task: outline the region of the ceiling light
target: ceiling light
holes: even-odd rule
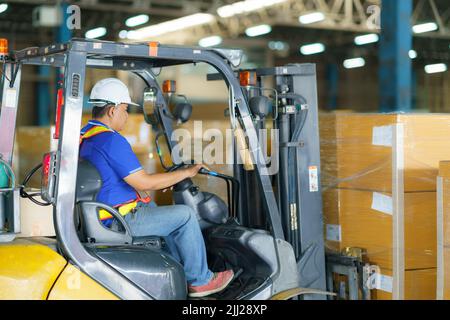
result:
[[[409,54],[408,52],[410,58],[413,59],[417,58],[417,52],[414,50],[409,50]]]
[[[321,53],[325,51],[325,46],[321,43],[313,43],[315,44],[311,44],[305,45],[300,48],[300,52],[304,55],[309,55]]]
[[[281,51],[287,50],[289,47],[289,46],[286,42],[278,41],[271,41],[268,43],[268,47],[272,50]]]
[[[230,17],[234,15],[235,15],[235,11],[232,5],[227,5],[222,7],[221,7],[217,9],[217,12],[220,17],[225,18]]]
[[[126,39],[127,37],[128,31],[126,30],[121,30],[118,35],[120,39]]]
[[[356,45],[363,45],[378,42],[379,38],[378,34],[371,34],[363,35],[355,37],[354,41]]]
[[[438,64],[436,64],[426,65],[424,69],[427,74],[439,73],[447,71],[447,65],[442,63]]]
[[[102,27],[98,27],[98,28],[91,29],[86,32],[85,35],[86,38],[91,38],[89,39],[98,38],[104,36],[107,32],[106,28]]]
[[[4,3],[0,4],[0,13],[1,13],[7,10],[8,8],[8,4]]]
[[[273,6],[273,5],[282,3],[288,0],[246,0],[244,1],[239,1],[232,4],[223,6],[218,8],[217,11],[218,15],[223,18],[231,17],[235,15],[249,12],[261,9],[265,7]]]
[[[245,30],[246,35],[250,37],[254,37],[270,33],[272,29],[270,25],[264,24],[263,25],[253,26],[255,27],[250,27]]]
[[[325,15],[321,12],[315,12],[307,14],[306,14],[299,17],[299,22],[303,24],[310,24],[318,22],[325,20]]]
[[[133,27],[147,23],[149,20],[149,16],[145,14],[141,14],[141,15],[134,16],[127,19],[126,20],[125,22],[126,26],[131,27]]]
[[[365,59],[360,57],[358,58],[348,59],[343,62],[344,67],[348,69],[357,68],[365,66]]]
[[[136,30],[128,32],[127,39],[142,39],[156,37],[168,33],[185,29],[191,27],[208,23],[215,19],[213,15],[210,14],[200,13],[195,14],[176,19],[145,27]]]
[[[413,32],[417,34],[429,32],[434,31],[438,29],[438,25],[436,23],[432,22],[429,23],[419,24],[412,27]]]
[[[199,40],[199,46],[205,47],[209,47],[216,46],[222,43],[222,38],[219,36],[209,36],[211,37],[206,37]]]

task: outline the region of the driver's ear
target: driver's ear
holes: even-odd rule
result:
[[[115,110],[115,107],[114,106],[110,106],[107,112],[108,117],[109,117],[113,118]]]

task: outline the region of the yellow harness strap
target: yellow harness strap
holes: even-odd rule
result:
[[[80,137],[79,143],[81,144],[83,140],[90,138],[104,132],[112,132],[114,131],[104,126],[97,125],[99,126],[94,126],[87,131],[82,135]]]
[[[124,216],[128,214],[133,209],[137,206],[138,202],[138,200],[133,200],[135,201],[119,206],[121,207],[116,208],[121,215]],[[101,209],[103,210],[99,210],[99,217],[101,221],[106,220],[112,218],[113,216],[105,210]]]

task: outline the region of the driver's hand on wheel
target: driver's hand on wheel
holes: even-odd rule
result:
[[[196,164],[186,169],[189,178],[190,178],[194,177],[198,172],[201,168],[205,168],[206,170],[210,170],[206,165],[202,164]]]

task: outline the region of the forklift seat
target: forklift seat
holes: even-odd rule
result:
[[[96,197],[102,185],[102,181],[100,175],[95,167],[88,160],[80,159],[78,167],[76,190],[76,212],[75,216],[77,229],[81,240],[88,243],[107,244],[124,244],[141,245],[157,249],[160,249],[162,245],[162,239],[157,236],[135,237],[133,236],[130,228],[120,213],[115,209],[105,204],[96,201]],[[99,218],[98,211],[102,209],[108,211],[120,224],[119,230],[113,230],[103,225]]]
[[[162,239],[156,236],[140,237],[133,237],[130,228],[118,211],[109,206],[95,201],[102,184],[101,178],[95,167],[86,160],[80,159],[78,166],[76,192],[75,221],[81,242],[85,243],[86,250],[94,256],[103,261],[122,274],[130,281],[136,284],[148,293],[155,299],[162,300],[175,300],[186,299],[187,293],[186,279],[182,265],[167,253],[162,247]],[[121,226],[117,231],[108,228],[100,221],[98,213],[100,209],[106,210],[118,221]]]

